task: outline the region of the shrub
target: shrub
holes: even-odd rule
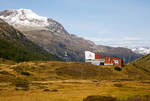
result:
[[[87,98],[83,99],[83,101],[117,101],[116,98],[114,98],[110,96],[103,96],[96,95],[92,96],[88,96]]]
[[[122,71],[123,70],[119,67],[114,67],[114,70],[118,71]]]
[[[57,89],[53,89],[53,90],[50,91],[52,92],[58,92],[58,90]]]
[[[48,89],[44,89],[43,91],[47,92],[51,90]]]
[[[31,74],[28,72],[21,72],[22,75],[30,76]]]
[[[20,87],[24,90],[28,90],[29,88],[29,81],[25,79],[17,78],[11,83],[17,87]]]
[[[114,84],[115,87],[122,87],[124,85],[120,84]]]
[[[6,71],[0,71],[0,74],[12,76],[14,76],[14,75]]]
[[[23,67],[19,66],[17,66],[12,68],[18,73],[24,72],[23,71]]]
[[[92,80],[92,82],[98,82],[98,80]]]
[[[150,101],[150,95],[145,95],[141,96],[136,96],[130,97],[125,101]]]
[[[54,92],[58,92],[58,90],[56,89],[51,89],[53,90],[48,89],[44,89],[43,91],[48,92],[49,91]]]

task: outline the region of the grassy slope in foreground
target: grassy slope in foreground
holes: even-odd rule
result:
[[[19,31],[15,29],[11,26],[2,20],[0,18],[0,57],[3,58],[19,62],[22,61],[40,60],[60,60],[57,56],[49,54],[49,53],[44,50],[40,47],[36,45],[30,41]]]
[[[122,70],[123,71],[118,71],[114,70],[112,66],[95,66],[90,64],[84,63],[62,62],[27,62],[10,64],[6,60],[5,64],[0,64],[0,100],[5,101],[38,101],[50,101],[48,100],[55,101],[83,101],[83,97],[84,98],[90,95],[97,95],[112,96],[116,97],[120,99],[125,99],[128,97],[138,95],[150,95],[149,91],[150,87],[149,85],[149,81],[144,81],[150,77],[146,72],[140,69],[133,67],[129,67],[125,66]],[[28,91],[24,91],[20,90],[19,85],[20,83],[20,87],[28,87]],[[19,82],[18,81],[18,80],[23,80]]]
[[[137,61],[132,62],[131,64],[137,68],[141,69],[149,73],[150,75],[150,54],[147,55],[141,58],[136,60]]]
[[[30,82],[35,81],[40,81],[59,80],[66,80],[70,79],[81,80],[81,79],[88,80],[127,80],[148,80],[150,77],[150,75],[145,71],[137,68],[133,66],[126,66],[121,70],[123,71],[116,71],[113,66],[96,66],[86,63],[68,62],[54,62],[56,61],[50,62],[44,62],[40,61],[38,62],[29,62],[17,63],[13,65],[4,64],[0,66],[0,71],[2,72],[0,76],[1,78],[0,82],[5,82],[3,81],[6,77],[11,79],[10,80],[10,81],[15,79],[19,77],[20,78],[29,80]]]

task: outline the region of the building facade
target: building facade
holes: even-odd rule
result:
[[[85,62],[86,62],[96,65],[115,65],[121,67],[123,66],[123,60],[117,57],[111,57],[105,56],[103,59],[101,55],[97,54],[94,53],[89,51],[85,51]]]

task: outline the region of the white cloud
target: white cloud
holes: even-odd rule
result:
[[[98,45],[105,45],[110,46],[121,47],[125,47],[129,46],[127,47],[140,46],[145,46],[143,45],[147,46],[149,42],[145,41],[143,38],[137,37],[131,37],[125,36],[127,37],[115,38],[105,38],[91,37],[86,37],[84,38],[90,40],[94,42]]]
[[[128,41],[139,41],[144,39],[137,37],[124,37],[120,39],[123,39],[121,40]]]
[[[92,41],[95,42],[109,42],[114,41],[114,39],[108,38],[98,38],[90,37],[86,37],[84,38]]]

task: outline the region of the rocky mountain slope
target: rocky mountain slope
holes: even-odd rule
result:
[[[17,10],[7,10],[0,12],[0,18],[4,19],[7,22],[11,25],[12,25],[16,28],[22,31],[26,37],[43,48],[50,53],[54,54],[66,60],[67,61],[84,61],[84,51],[87,50],[94,52],[99,53],[103,55],[108,55],[120,57],[125,59],[127,63],[128,62],[131,61],[141,56],[142,55],[137,54],[133,52],[129,49],[123,48],[115,48],[111,47],[99,46],[95,45],[93,42],[84,39],[72,34],[69,34],[61,24],[56,21],[49,18],[39,16],[30,10],[26,9],[21,9]]]
[[[141,55],[137,53],[138,54],[135,53],[131,50],[127,48],[119,47],[112,47],[99,45],[98,46],[97,45],[98,49],[103,49],[104,51],[105,52],[100,52],[100,54],[102,54],[104,56],[115,56],[113,57],[117,56],[124,60],[126,64],[127,63],[130,62],[142,56],[143,55]]]
[[[37,45],[36,45],[25,37],[21,32],[17,30],[1,19],[0,20],[0,57],[3,58],[19,62],[22,61],[39,60],[59,60],[59,58],[55,56],[50,54]]]

